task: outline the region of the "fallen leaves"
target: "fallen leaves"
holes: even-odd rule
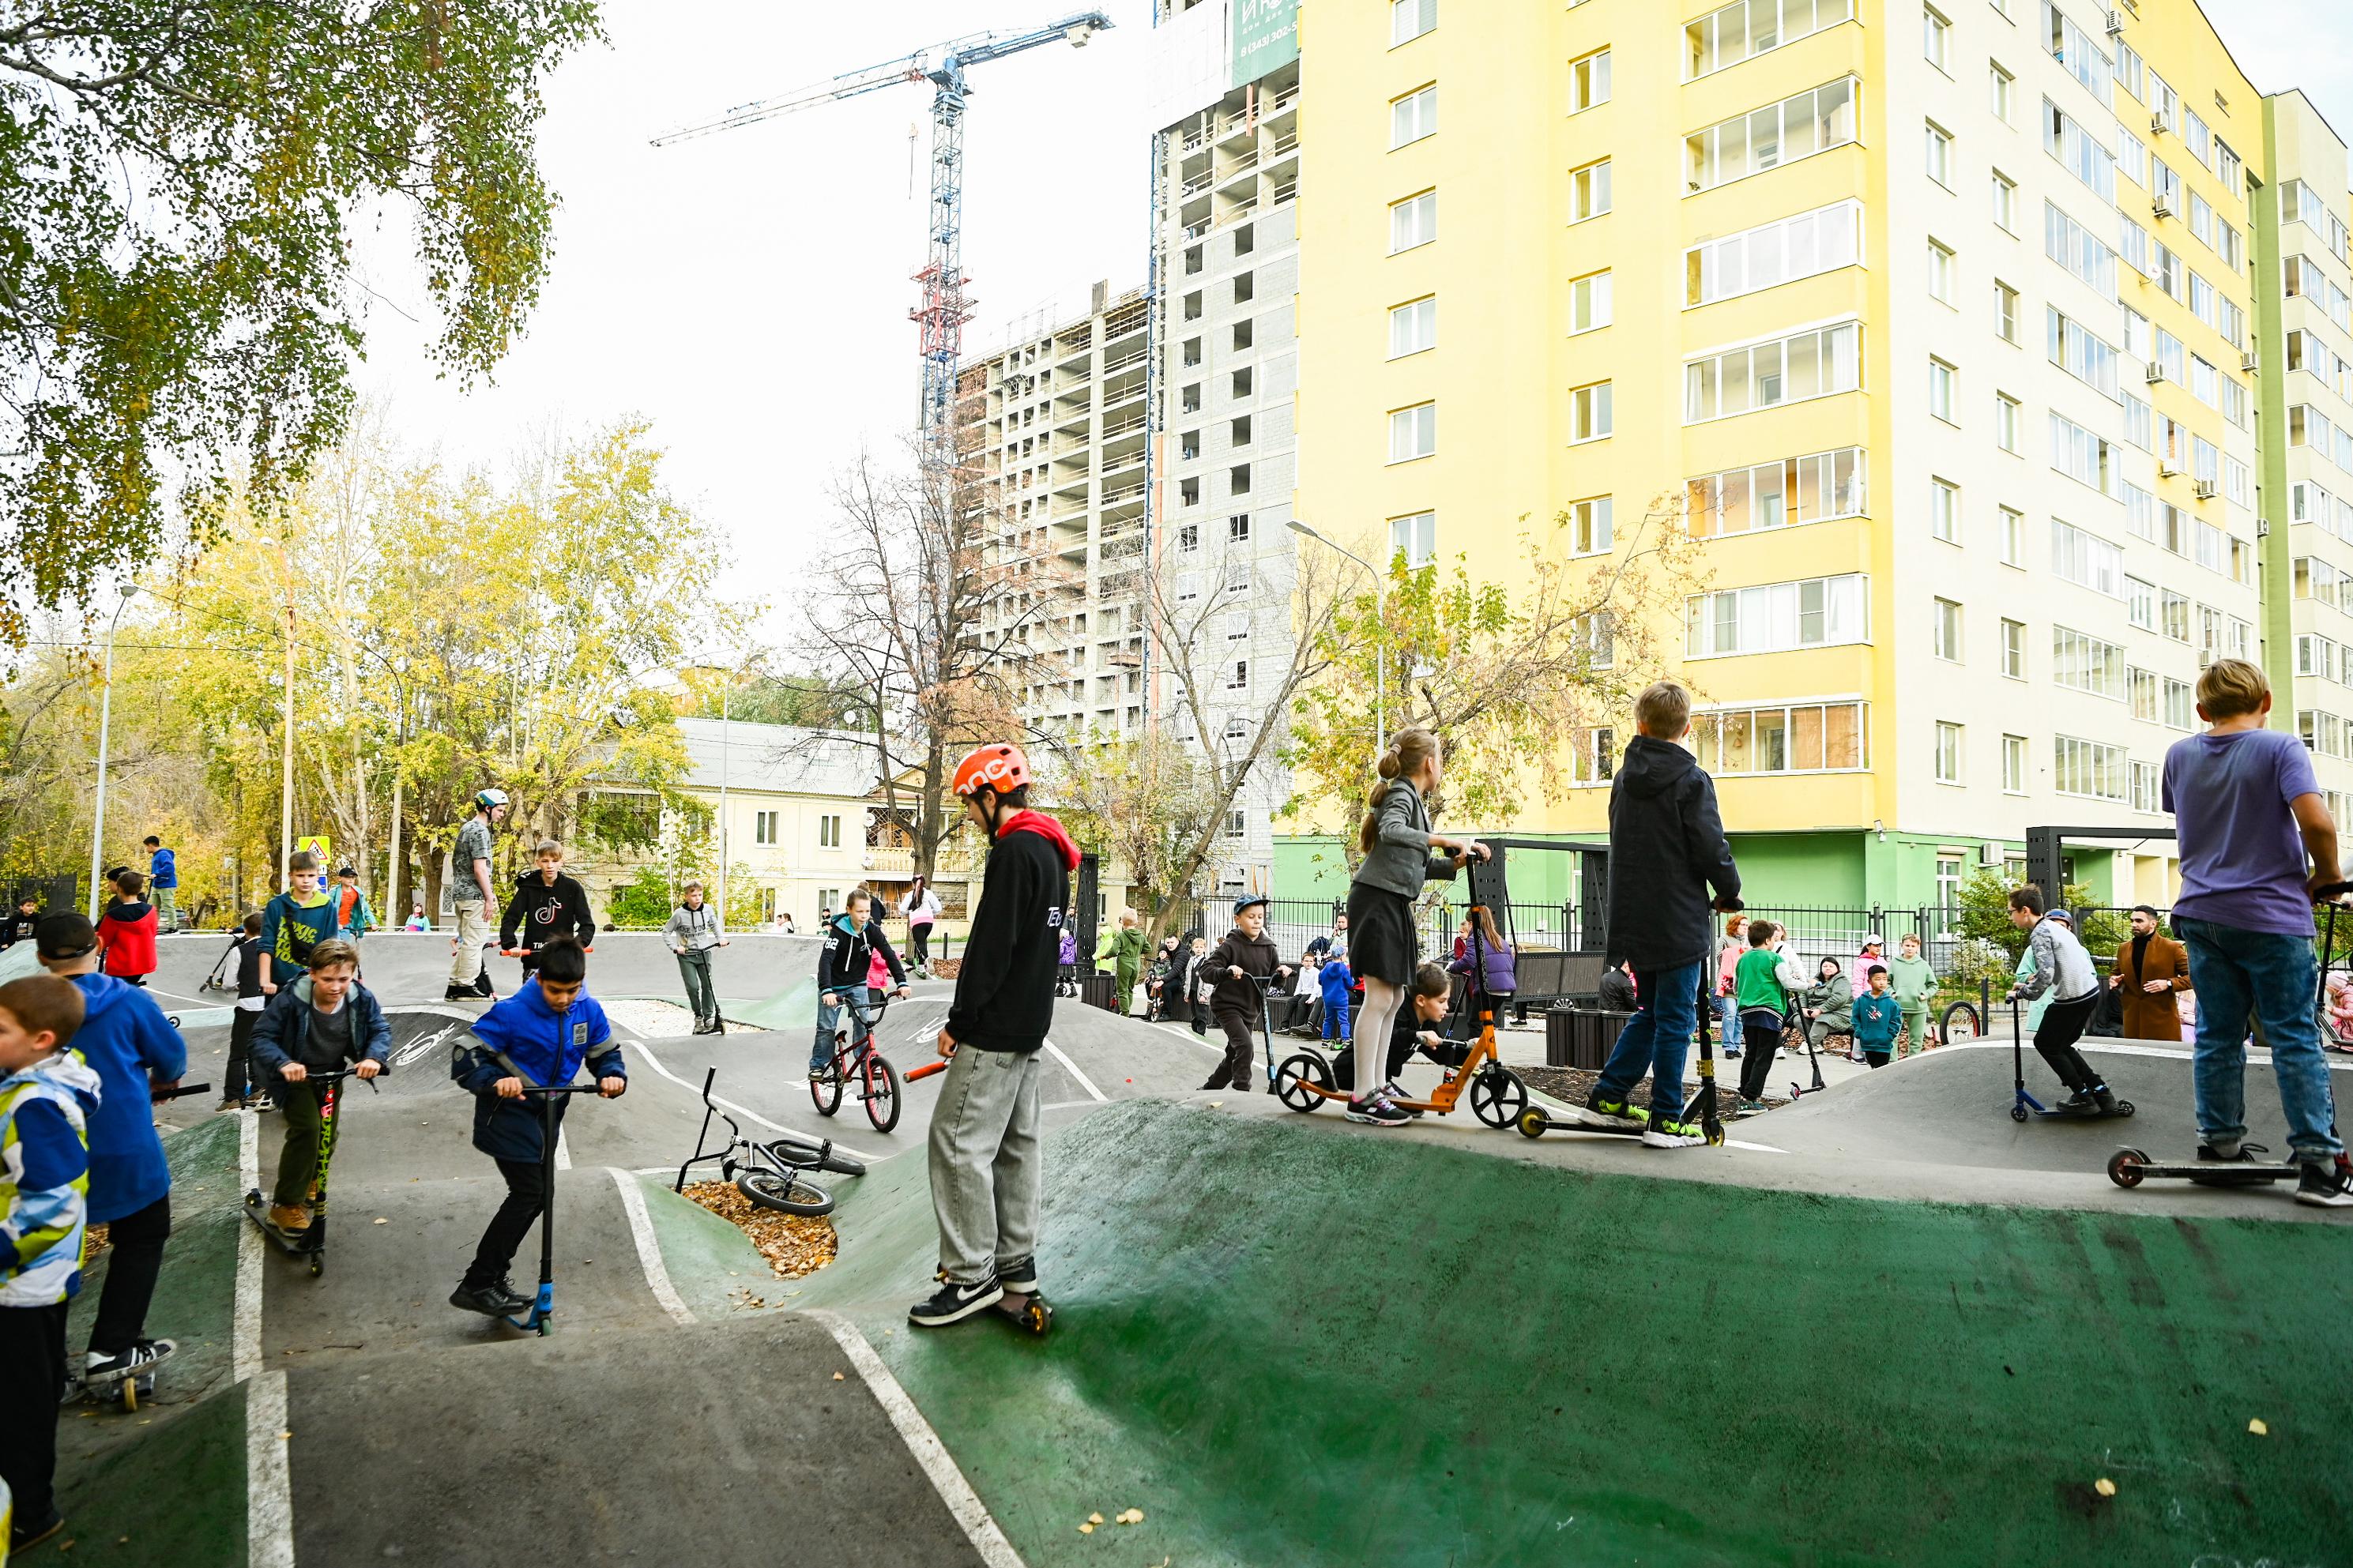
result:
[[[2106,1478],[2101,1478],[2095,1481],[2094,1489],[2102,1498],[2112,1498],[2116,1495],[2117,1489],[2114,1481]]]
[[[1110,1522],[1124,1526],[1141,1523],[1146,1516],[1141,1509],[1131,1507],[1116,1514]],[[1077,1526],[1077,1531],[1082,1535],[1090,1535],[1106,1521],[1100,1510],[1090,1514],[1087,1519]]]
[[[2268,1435],[2269,1428],[2266,1422],[2260,1418],[2254,1418],[2250,1420],[2247,1430],[2253,1435],[2261,1436]]]
[[[838,1253],[838,1238],[830,1221],[824,1217],[790,1215],[755,1205],[730,1183],[703,1181],[685,1187],[684,1195],[743,1230],[778,1278],[792,1279],[808,1275],[830,1263]]]

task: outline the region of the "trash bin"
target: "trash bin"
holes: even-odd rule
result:
[[[1093,973],[1080,977],[1081,997],[1087,1005],[1109,1011],[1113,1010],[1116,981],[1113,973]]]
[[[1547,1066],[1599,1071],[1624,1026],[1633,1014],[1585,1008],[1555,1008],[1546,1011],[1546,1058]]]

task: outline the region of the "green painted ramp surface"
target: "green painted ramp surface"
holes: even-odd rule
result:
[[[2353,1387],[2343,1352],[2353,1306],[2353,1250],[2338,1227],[1883,1202],[1573,1171],[1298,1121],[1242,1120],[1196,1105],[1141,1100],[1103,1110],[1051,1141],[1041,1279],[1061,1310],[1055,1336],[1039,1342],[996,1319],[920,1334],[903,1323],[936,1250],[922,1160],[904,1156],[845,1186],[842,1260],[811,1279],[797,1305],[837,1305],[860,1321],[1029,1562],[1476,1563],[2337,1563],[2353,1562]],[[1146,1521],[1080,1536],[1079,1521],[1134,1506]],[[1629,1147],[1629,1162],[1654,1173],[1666,1157]]]

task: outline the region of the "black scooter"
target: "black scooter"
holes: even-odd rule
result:
[[[290,1256],[308,1258],[310,1276],[316,1278],[322,1273],[327,1238],[328,1177],[339,1126],[340,1080],[356,1076],[354,1068],[310,1072],[302,1082],[325,1086],[321,1100],[321,1128],[319,1152],[310,1190],[311,1225],[301,1231],[287,1231],[269,1220],[269,1199],[259,1187],[248,1190],[243,1205],[244,1213],[271,1243]],[[388,1068],[365,1081],[375,1091]],[[278,1091],[281,1095],[301,1086],[282,1081]]]

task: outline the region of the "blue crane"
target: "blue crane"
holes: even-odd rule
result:
[[[944,467],[954,462],[953,400],[963,328],[972,318],[974,300],[965,290],[969,279],[962,273],[963,123],[969,89],[965,68],[1060,40],[1082,47],[1094,33],[1113,26],[1104,12],[1092,11],[1071,16],[1039,28],[1019,33],[981,32],[922,49],[902,58],[832,78],[782,96],[738,106],[716,120],[653,139],[658,147],[733,129],[901,83],[928,81],[934,85],[927,260],[914,278],[923,287],[922,303],[909,314],[918,325],[923,370],[920,420],[929,460]]]

